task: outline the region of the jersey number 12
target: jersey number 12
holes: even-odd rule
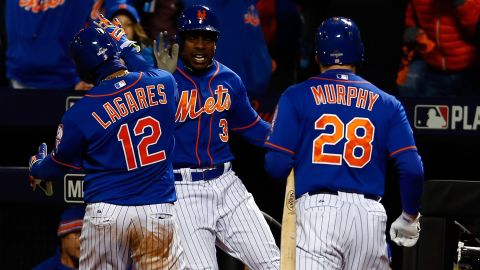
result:
[[[121,142],[128,170],[132,170],[138,167],[135,155],[135,149],[138,151],[140,166],[145,166],[162,161],[166,159],[166,155],[164,150],[158,151],[150,154],[148,147],[157,143],[162,133],[159,121],[151,117],[143,117],[145,118],[138,119],[133,129],[134,133],[134,136],[143,136],[143,137],[135,148],[132,141],[130,132],[127,124],[121,125],[116,138]],[[148,127],[152,133],[146,135],[143,134]]]

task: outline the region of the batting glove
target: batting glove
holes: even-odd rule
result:
[[[119,20],[116,17],[113,21],[113,23],[107,19],[101,14],[99,14],[98,19],[94,20],[93,22],[96,26],[101,28],[107,33],[116,41],[122,51],[125,47],[134,46],[137,51],[140,51],[140,47],[135,42],[128,39],[126,34]]]
[[[42,143],[39,147],[38,150],[38,154],[35,155],[30,157],[29,162],[29,183],[31,188],[35,191],[36,187],[40,185],[41,179],[37,179],[32,176],[31,173],[32,167],[35,163],[39,162],[44,159],[47,155],[47,147],[46,143]]]
[[[420,217],[420,214],[415,218],[410,217],[409,215],[404,212],[391,224],[390,233],[390,237],[393,242],[400,246],[411,247],[415,245],[418,240],[420,231],[420,225],[419,221]]]

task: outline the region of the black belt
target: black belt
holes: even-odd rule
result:
[[[214,168],[206,168],[201,170],[203,171],[195,172],[190,172],[191,178],[192,181],[209,180],[211,180],[217,178],[223,174],[224,172],[225,166],[222,162],[222,164],[218,165]],[[177,181],[183,181],[182,173],[178,172],[174,172],[174,180]],[[195,169],[191,168],[194,170],[198,170],[199,169]]]
[[[309,195],[323,194],[338,195],[338,191],[334,191],[326,189],[319,189],[321,190],[317,190],[308,192]],[[369,194],[356,193],[359,194],[360,194],[364,196],[364,198],[377,201],[377,202],[381,200],[381,196],[380,196]],[[357,192],[352,192],[346,191],[344,192],[351,193],[355,193]]]

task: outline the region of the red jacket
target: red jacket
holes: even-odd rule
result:
[[[426,62],[437,69],[447,71],[458,71],[470,68],[479,65],[479,57],[478,50],[473,42],[476,27],[480,14],[480,0],[411,0],[407,7],[405,22],[405,42],[412,36],[408,37],[408,32],[417,34],[413,38],[416,42],[417,46],[417,51]],[[422,31],[410,31],[415,28]]]

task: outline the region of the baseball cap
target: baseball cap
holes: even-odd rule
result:
[[[111,19],[112,18],[117,14],[122,13],[126,14],[132,18],[136,23],[140,23],[140,17],[135,7],[129,4],[125,3],[119,3],[121,4],[116,4],[106,9],[105,15],[107,19]]]
[[[85,213],[85,205],[76,205],[65,209],[61,216],[60,221],[57,232],[57,237],[61,237],[72,232],[78,231],[82,229],[83,222],[83,218]]]

